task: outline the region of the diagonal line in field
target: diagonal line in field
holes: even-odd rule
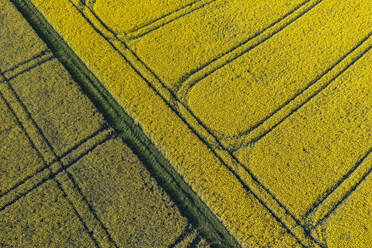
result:
[[[327,199],[342,183],[352,175],[354,171],[358,169],[371,152],[372,151],[372,147],[354,166],[351,170],[350,170],[330,189],[323,195],[323,197],[313,204],[306,212],[304,216],[305,218],[310,215],[313,211]]]
[[[325,195],[310,208],[307,212],[304,218],[309,218],[310,215],[316,215],[320,208],[326,205],[324,209],[328,211],[321,211],[320,218],[316,217],[311,227],[313,229],[317,227],[321,222],[325,221],[338,206],[353,192],[356,188],[368,175],[372,171],[372,166],[367,164],[367,160],[370,159],[369,156],[372,152],[372,148],[371,147],[363,157],[355,164],[353,168],[346,173],[331,189],[327,191]],[[352,186],[344,193],[341,186],[346,184],[351,184]],[[332,196],[333,199],[329,200]]]
[[[350,50],[341,57],[332,65],[319,75],[302,89],[299,91],[292,97],[286,101],[280,106],[272,112],[266,117],[260,121],[255,125],[249,129],[235,136],[228,137],[234,139],[238,139],[246,135],[248,135],[253,131],[259,128],[268,120],[285,108],[289,104],[295,100],[312,86],[319,82],[322,78],[330,72],[356,50],[364,44],[372,36],[372,32],[365,37],[360,41]],[[234,152],[240,149],[251,145],[259,140],[260,136],[255,138],[252,138],[250,142],[244,142],[248,144],[232,149],[228,149],[233,152]],[[323,86],[319,92],[315,91],[316,94],[320,93],[321,91],[325,89],[328,84],[334,80],[333,78]],[[285,116],[284,118],[288,118],[290,116]],[[291,112],[291,116],[295,112]],[[341,75],[337,74],[337,77]],[[273,130],[269,129],[266,131]],[[308,101],[306,99],[305,103]],[[350,62],[353,63],[354,61]]]
[[[165,15],[162,19],[158,19],[161,21],[155,22],[153,22],[148,25],[144,26],[140,29],[132,31],[132,32],[127,35],[129,41],[132,40],[140,38],[144,36],[173,22],[196,11],[205,7],[218,0],[210,0],[212,1],[202,3],[198,6],[196,6],[192,8],[184,13],[177,13],[178,15],[168,20],[163,20],[167,17],[172,14],[174,13],[170,12],[172,13]],[[178,12],[179,12],[185,8],[191,6],[191,4],[187,5],[183,8],[179,9]],[[196,3],[202,2],[202,0],[197,0],[199,1],[195,1],[192,5]],[[150,28],[146,31],[145,27],[149,27]],[[153,26],[152,28],[148,26]],[[144,28],[145,30],[140,30]]]
[[[78,149],[85,143],[89,141],[100,134],[101,133],[109,128],[107,124],[104,124],[103,126],[96,131],[91,134],[75,144],[75,145],[61,155],[54,159],[50,162],[44,166],[35,171],[35,173],[24,178],[9,189],[5,191],[0,194],[0,198],[10,193],[15,190],[20,186],[27,182],[30,179],[34,177],[38,174],[49,168],[51,165],[66,157],[72,152]]]
[[[279,125],[286,119],[295,112],[308,102],[314,97],[327,87],[335,80],[360,59],[366,54],[369,52],[372,47],[372,46],[370,46],[359,55],[349,64],[325,85],[313,94],[304,102],[300,105],[296,107],[293,111],[271,129],[268,131],[270,132]],[[357,168],[358,170],[358,165],[349,173],[351,174],[345,177],[346,178],[341,179],[341,181],[345,181],[348,177],[352,175],[352,173],[356,171]],[[306,232],[310,231],[308,227],[306,225],[304,228]],[[238,160],[232,152],[230,152],[231,156],[236,158]],[[243,166],[248,172],[249,170],[247,167],[243,165]],[[330,195],[330,193],[328,196],[323,199],[323,201],[327,199]],[[266,132],[260,139],[264,137],[264,136],[268,134]],[[370,151],[364,156],[368,156],[368,154],[372,151]]]
[[[196,0],[179,8],[161,16],[146,23],[141,26],[133,28],[127,31],[129,33],[131,33],[139,31],[139,30],[147,27],[169,16],[178,12],[179,12],[184,9],[194,5],[204,0]],[[215,1],[217,0],[212,0]]]
[[[102,26],[104,28],[111,33],[121,42],[122,42],[125,47],[135,58],[137,60],[143,65],[148,72],[150,72],[161,85],[164,88],[170,93],[173,98],[183,105],[183,106],[192,116],[213,138],[216,143],[222,148],[227,151],[230,150],[221,143],[216,135],[194,114],[184,102],[180,100],[176,94],[164,83],[150,67],[146,65],[128,45],[116,35],[115,31],[105,24],[105,23],[93,10],[89,9],[92,14],[96,19]],[[82,15],[88,22],[102,37],[106,39],[115,50],[119,51],[120,54],[125,57],[125,55],[116,47],[112,43],[103,33],[99,31],[99,28],[95,27],[94,23],[92,23],[86,15],[80,10],[78,8],[72,1],[70,1],[78,10]],[[268,27],[262,31],[263,33],[267,29],[275,25],[286,18],[311,1],[312,0],[306,0],[300,4],[290,11],[285,15],[273,23]],[[277,32],[279,32],[287,26],[295,21],[301,17],[321,2],[324,0],[317,0],[314,4],[306,9],[296,17],[291,20],[286,26],[280,28]],[[259,31],[253,38],[261,34]],[[141,74],[138,69],[135,69],[137,73]],[[133,69],[134,67],[130,62],[130,64]]]
[[[168,248],[174,248],[185,240],[185,238],[191,234],[194,229],[192,226],[192,225],[189,224],[181,234]]]
[[[20,127],[26,136],[32,147],[36,152],[40,158],[43,162],[44,166],[48,165],[47,164],[44,158],[39,150],[33,142],[25,128],[18,118],[16,114],[1,92],[0,90],[0,96],[3,100],[15,118],[17,123]],[[33,190],[37,188],[50,178],[52,174],[52,172],[50,168],[48,168],[50,173],[48,178],[47,176],[47,180],[43,180],[36,185],[30,190],[29,190],[23,194],[19,195],[13,200],[9,202],[0,208],[0,212],[4,210],[7,207],[11,205]],[[94,237],[87,227],[85,223],[70,200],[66,197],[65,198],[69,203],[73,209],[74,212],[83,226],[85,231],[86,231],[94,243],[96,247],[99,247],[99,245]],[[53,180],[56,182],[58,188],[62,193],[65,197],[67,195],[66,194],[57,180]],[[3,73],[1,73],[4,78],[6,79],[6,78]],[[10,85],[9,83],[6,85]]]
[[[9,81],[16,78],[17,77],[32,70],[49,61],[55,58],[56,57],[52,54],[49,56],[48,56],[42,60],[36,63],[37,64],[32,64],[28,67],[17,73],[7,78],[8,82]]]
[[[360,181],[354,185],[334,207],[321,219],[316,224],[313,228],[315,229],[315,228],[321,224],[333,214],[340,206],[358,187],[362,182],[366,180],[366,178],[370,175],[372,171],[372,167],[371,167],[366,174],[362,177]]]
[[[62,188],[60,184],[56,179],[56,176],[63,172],[64,172],[64,170],[72,166],[86,155],[93,151],[94,149],[103,144],[110,139],[112,139],[112,134],[109,134],[102,140],[93,145],[92,147],[81,154],[75,159],[73,160],[65,166],[65,168],[61,167],[55,172],[54,173],[50,172],[49,176],[45,177],[38,183],[32,187],[32,188],[21,194],[17,195],[17,197],[0,208],[0,212],[1,212],[19,200],[27,195],[34,190],[38,188],[50,180],[51,180],[55,181],[59,189],[62,193],[65,198],[71,206],[73,209],[75,214],[78,218],[79,220],[82,224],[86,233],[87,233],[95,244],[96,247],[100,247],[96,239],[93,235],[93,231],[90,231],[86,224],[82,218],[65,192]]]
[[[31,115],[31,114],[25,105],[19,97],[14,89],[10,83],[6,84],[12,92],[16,99],[20,104],[25,112],[40,135],[49,148],[53,155],[62,166],[63,171],[65,172],[68,177],[72,182],[74,186],[74,188],[82,197],[82,198],[87,205],[91,213],[96,219],[99,223],[102,228],[105,232],[107,236],[111,243],[113,243],[115,247],[119,247],[118,246],[109,233],[107,228],[100,219],[94,211],[90,204],[82,193],[82,192],[80,188],[76,183],[72,175],[67,171],[65,166],[61,160],[58,157],[54,149],[54,148],[46,137],[45,135]],[[58,186],[62,192],[66,195],[67,195],[58,181],[59,180],[54,180],[57,182]]]
[[[137,39],[146,35],[162,27],[175,21],[196,11],[200,9],[217,1],[218,0],[196,0],[179,8],[152,20],[138,27],[133,28],[123,32],[115,31],[115,34],[121,37],[125,37],[124,39],[128,40],[132,40]],[[82,1],[83,6],[87,8],[94,13],[93,7]]]
[[[199,243],[201,242],[201,238],[200,234],[197,234],[197,235],[187,247],[188,248],[196,248]]]
[[[7,69],[2,71],[3,74],[5,74],[7,73],[15,70],[21,66],[26,64],[43,56],[52,52],[50,51],[49,47],[38,54],[24,61],[20,62],[17,64]]]
[[[113,49],[121,55],[124,60],[147,84],[164,102],[185,124],[190,130],[194,134],[198,137],[214,155],[235,177],[247,192],[251,192],[256,199],[266,208],[275,219],[279,223],[287,230],[287,232],[294,236],[297,241],[304,247],[306,247],[301,239],[296,235],[292,231],[282,220],[276,212],[274,211],[258,196],[259,194],[253,192],[239,175],[235,172],[233,168],[224,161],[210,145],[187,121],[167,100],[155,87],[136,67],[126,56],[123,52],[114,45],[110,39],[105,36],[99,28],[86,16],[84,12],[79,9],[71,0],[68,0],[76,9],[93,29],[107,41]],[[256,184],[268,194],[271,199],[283,209],[288,216],[295,221],[296,225],[301,226],[305,231],[305,228],[297,218],[267,189],[257,178],[257,177],[248,170],[249,175],[254,184]],[[95,17],[105,29],[112,33],[126,48],[133,56],[145,66],[147,70],[151,72],[156,79],[166,88],[175,99],[179,100],[174,94],[145,63],[139,59],[137,55],[126,45],[124,41],[120,40],[112,30],[93,12],[92,13]],[[323,246],[320,242],[306,232],[303,232],[307,240],[320,246]],[[216,140],[220,144],[218,140],[207,128],[204,123],[202,123],[191,111],[191,113],[201,126],[207,130]],[[237,160],[235,156],[231,156],[238,164],[246,168],[246,167]]]
[[[61,173],[64,172],[65,168],[68,169],[83,158],[88,154],[93,151],[98,147],[114,137],[113,133],[110,133],[104,137],[102,140],[98,141],[92,146],[67,164],[66,164],[64,168],[62,167],[57,170],[53,173],[51,173],[47,176],[42,178],[42,180],[41,180],[31,188],[21,194],[18,194],[16,198],[9,202],[4,205],[4,206],[0,207],[0,212],[2,211],[16,202],[22,198],[28,195],[29,193],[43,185],[46,182],[50,180],[55,180],[56,176],[57,176]],[[87,229],[87,233],[91,232]],[[1,96],[1,91],[0,93],[0,98]],[[71,202],[70,204],[73,206]],[[84,223],[83,220],[82,223]]]
[[[187,121],[167,100],[145,76],[136,67],[126,56],[123,52],[114,45],[111,41],[107,39],[101,31],[80,11],[82,15],[93,28],[118,52],[131,67],[156,93],[156,94],[160,96],[167,105],[177,116],[181,118],[184,122],[193,132],[224,165],[226,167],[231,171],[233,170],[213,149],[209,144]],[[218,139],[212,132],[201,120],[197,118],[189,108],[180,101],[177,97],[153,71],[138,57],[134,51],[130,49],[124,41],[121,41],[125,47],[145,68],[147,70],[160,82],[162,86],[168,90],[172,96],[184,106],[192,115],[196,119],[200,125],[204,127],[215,139],[218,144],[226,150],[226,148],[222,145]],[[246,169],[254,181],[272,197],[285,211],[289,216],[294,219],[298,226],[302,226],[300,222],[285,206],[285,205],[280,202],[269,189],[264,186],[245,165],[242,165],[236,157],[231,153],[230,154],[234,160],[235,160]],[[104,27],[115,36],[114,31],[109,28],[93,11],[92,13],[99,22]],[[238,180],[245,185],[247,190],[250,191],[250,189],[238,175],[234,170],[233,174],[237,177],[239,177]],[[268,208],[267,204],[264,206]],[[76,6],[72,3],[76,8]]]
[[[299,19],[323,1],[324,0],[320,0],[314,1],[314,3],[298,14],[297,13],[303,7],[311,2],[311,0],[306,0],[298,5],[293,9],[260,31],[221,54],[195,69],[184,74],[184,75],[178,83],[180,88],[182,84],[186,84],[188,88],[192,88],[200,81],[215,72],[229,64],[238,58],[242,56],[271,38]],[[287,19],[291,19],[285,23],[280,26],[279,23]],[[277,26],[279,27],[277,29],[270,32],[269,30]],[[252,44],[249,42],[257,39],[259,39],[258,41]],[[264,34],[265,32],[269,32],[266,36]],[[221,64],[213,65],[216,63],[220,63]],[[295,16],[291,18],[292,15],[297,15]]]
[[[344,68],[335,76],[329,81],[319,89],[316,91],[309,97],[295,108],[288,114],[282,119],[278,122],[272,127],[258,137],[252,140],[252,143],[258,142],[259,140],[263,138],[272,131],[289,117],[294,113],[296,112],[303,106],[322,91],[326,88],[334,81],[346,71],[360,59],[366,54],[369,52],[372,47],[372,46],[370,46],[359,55],[349,64]]]
[[[25,105],[21,100],[12,86],[9,82],[9,79],[6,78],[4,74],[1,73],[4,78],[8,81],[7,85],[10,90],[17,101],[21,106],[23,110],[31,121],[33,125],[37,130],[39,134],[44,140],[44,141],[48,146],[53,153],[54,156],[57,160],[63,167],[57,171],[63,171],[67,174],[69,174],[62,162],[55,153],[54,149],[49,142],[40,128],[32,117],[30,113]],[[75,213],[94,242],[97,247],[99,246],[95,238],[89,230],[86,225],[81,216],[76,209],[74,205],[68,197],[66,193],[63,189],[59,181],[54,177],[53,178],[57,184],[58,188],[63,194],[68,202],[69,202]],[[48,166],[44,158],[37,147],[32,141],[26,130],[16,115],[16,113],[12,109],[13,116],[14,114],[23,130],[28,137],[30,142],[40,158],[41,158],[45,167]],[[19,199],[21,198],[17,196],[17,198],[7,204],[0,209],[1,212],[5,207],[9,206]],[[51,176],[53,173],[50,167],[48,169]],[[38,184],[36,186],[40,185],[46,180],[44,179]],[[26,194],[21,194],[22,197],[27,194],[31,190],[27,190]],[[102,225],[104,224],[98,219],[96,220]],[[103,226],[102,228],[107,232],[107,228]],[[109,233],[107,234],[109,239],[110,239]],[[95,213],[91,213],[95,216],[96,217]],[[11,106],[7,103],[8,107]],[[111,136],[108,138],[111,138],[112,134]],[[2,99],[6,100],[5,98]],[[34,186],[33,189],[36,187]],[[87,204],[89,207],[88,203]]]

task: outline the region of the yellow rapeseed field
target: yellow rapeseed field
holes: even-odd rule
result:
[[[68,201],[57,187],[57,183],[53,181],[49,181],[40,187],[34,190],[21,200],[15,203],[10,207],[1,212],[0,223],[1,230],[0,235],[0,243],[6,247],[59,247],[63,246],[94,247],[94,243],[85,230]]]
[[[9,11],[9,2],[2,0],[0,3],[0,38],[0,47],[5,48],[1,50],[0,70],[4,71],[11,68],[14,65],[20,63],[33,56],[41,52],[47,48],[45,44],[38,39],[37,35],[33,32],[29,32],[28,27],[27,21],[24,19],[18,18],[14,16],[12,11]],[[17,40],[18,42],[13,42]]]
[[[160,29],[156,30],[148,35],[140,39],[132,41],[133,48],[140,57],[172,88],[178,86],[179,82],[189,73],[208,63],[212,59],[219,56],[265,29],[294,8],[303,1],[298,0],[292,1],[260,1],[250,0],[246,1],[236,0],[231,1],[226,0],[222,1],[217,1],[192,14],[179,19]],[[142,5],[137,5],[139,9]]]
[[[89,101],[89,99],[82,95],[79,89],[74,84],[74,82],[68,73],[58,61],[57,58],[45,63],[31,71],[23,74],[11,81],[11,84],[25,105],[30,106],[28,110],[33,118],[40,126],[46,137],[57,152],[57,155],[61,155],[68,150],[83,137],[88,136],[100,127],[103,123],[103,119]],[[87,106],[83,110],[81,106]],[[75,124],[81,122],[80,126]]]
[[[347,71],[338,78],[327,88],[311,100],[274,130],[255,144],[253,148],[240,149],[236,156],[249,165],[257,176],[262,179],[263,183],[269,187],[278,198],[285,202],[289,209],[299,217],[302,217],[315,201],[352,169],[363,156],[369,152],[372,141],[370,133],[372,126],[372,116],[369,110],[372,106],[371,99],[372,91],[370,84],[372,77],[371,71],[372,55],[368,53]],[[366,167],[372,167],[369,160],[369,165]],[[353,150],[358,152],[349,152]]]
[[[187,224],[187,220],[181,216],[178,210],[168,196],[158,186],[143,165],[128,147],[124,146],[120,139],[108,140],[104,145],[98,147],[67,170],[76,180],[77,185],[81,186],[81,192],[92,205],[93,210],[97,214],[116,244],[120,247],[164,247],[168,244],[172,244],[176,239],[184,230]],[[68,195],[73,193],[74,187],[68,185],[68,178],[64,179],[62,174],[61,179]]]
[[[138,4],[138,1],[134,0],[126,1],[125,2],[112,0],[107,1],[103,0],[96,0],[93,6],[95,11],[105,22],[108,25],[112,28],[117,32],[126,33],[139,28],[151,22],[155,19],[157,19],[186,5],[192,4],[199,1],[191,0],[179,0],[175,1],[149,0],[145,2],[147,3]],[[123,13],[127,13],[124,16]],[[117,11],[112,11],[114,9]]]
[[[199,82],[190,91],[188,98],[190,108],[209,127],[221,136],[237,136],[241,133],[254,127],[313,81],[325,71],[333,66],[338,60],[371,32],[369,28],[372,24],[371,15],[371,4],[367,1],[357,1],[344,2],[330,1],[322,3],[299,20],[264,43],[215,73]],[[371,46],[370,38],[366,43]],[[343,17],[334,19],[335,16]]]
[[[202,236],[199,229],[185,217],[175,203],[158,183],[145,165],[122,138],[110,126],[71,75],[33,30],[13,4],[7,0],[0,0],[0,206],[0,247],[140,247],[186,247],[190,245],[197,247],[210,247],[208,242]]]
[[[372,197],[371,191],[372,183],[371,174],[361,184],[359,189],[343,202],[333,215],[325,222],[318,227],[316,231],[319,238],[320,239],[327,243],[328,247],[369,247],[372,242],[372,237],[370,234],[371,222],[370,224],[371,215],[370,211],[372,207],[372,204],[370,200]]]
[[[0,193],[4,192],[10,189],[21,176],[28,176],[33,174],[38,169],[42,167],[42,162],[40,158],[38,158],[36,153],[28,142],[20,127],[18,127],[16,121],[9,110],[1,96],[0,97],[0,111],[1,115],[0,124],[0,155],[1,153],[0,161],[2,173],[0,175]],[[15,166],[14,161],[19,161]],[[27,156],[23,156],[23,154],[27,154]]]
[[[200,7],[183,14],[175,14],[191,5],[191,1],[141,1],[133,3],[122,1],[97,1],[86,6],[75,0],[52,1],[48,0],[32,0],[33,3],[150,139],[243,247],[361,247],[369,242],[368,237],[372,236],[371,222],[355,220],[371,218],[371,198],[367,193],[372,165],[370,161],[372,120],[369,111],[372,105],[370,84],[372,75],[371,64],[372,2],[362,0],[338,1],[334,0],[300,1],[198,1]],[[142,27],[157,24],[138,35],[130,35]]]

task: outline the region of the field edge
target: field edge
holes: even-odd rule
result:
[[[142,130],[116,101],[95,76],[85,65],[63,39],[48,22],[30,0],[10,0],[17,8],[39,36],[53,52],[58,59],[69,72],[81,88],[82,92],[87,95],[99,111],[103,114],[105,118],[120,135],[128,145],[132,149],[159,184],[170,196],[182,213],[199,231],[206,240],[210,243],[211,247],[241,247],[237,241],[228,231],[225,227],[205,204],[175,170],[172,166],[145,134]]]

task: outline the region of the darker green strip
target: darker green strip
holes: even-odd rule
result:
[[[205,204],[182,178],[157,149],[156,147],[142,131],[140,127],[134,121],[113,98],[110,94],[93,74],[46,20],[30,0],[10,0],[27,20],[38,34],[44,41],[80,86],[83,92],[88,96],[105,118],[120,135],[127,144],[137,155],[160,185],[171,197],[181,211],[211,245],[211,247],[240,247],[235,238],[228,232],[224,226]]]

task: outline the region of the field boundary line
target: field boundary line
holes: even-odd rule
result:
[[[218,0],[197,0],[177,10],[177,12],[171,12],[163,16],[162,18],[141,27],[130,31],[126,34],[117,33],[118,37],[125,40],[131,41],[142,37],[175,21],[194,12],[207,6],[217,1]]]
[[[36,145],[34,140],[29,132],[29,131],[25,125],[24,118],[25,120],[24,115],[20,115],[19,111],[17,111],[14,105],[14,98],[13,100],[13,104],[11,103],[9,99],[5,96],[4,87],[8,87],[8,85],[7,84],[3,84],[0,89],[0,97],[3,101],[5,104],[7,108],[13,116],[17,125],[22,131],[31,146],[43,163],[44,167],[48,169],[48,177],[52,171],[51,166],[55,163],[52,163],[49,167],[47,166],[48,164],[45,159],[40,150]],[[4,204],[3,205],[0,209],[0,211],[4,210],[7,206],[9,206],[19,199],[15,198],[16,199],[12,199],[8,202]],[[59,164],[58,163],[55,169],[58,169],[57,170],[61,168]],[[1,203],[5,197],[1,197]],[[5,196],[8,194],[5,194],[1,196]],[[18,110],[18,106],[16,106],[17,108]],[[15,102],[18,103],[16,100]]]
[[[6,75],[8,74],[6,73],[13,71],[22,66],[30,62],[43,56],[51,53],[50,49],[47,48],[35,55],[29,58],[14,65],[9,68],[2,71],[3,74]]]
[[[138,57],[126,44],[126,43],[118,38],[113,30],[112,30],[93,12],[89,12],[85,13],[74,4],[72,0],[68,0],[95,31],[110,44],[110,45],[130,66],[147,84],[168,106],[176,115],[184,121],[184,122],[193,132],[205,144],[209,147],[207,143],[189,124],[176,110],[170,103],[168,99],[172,99],[172,92],[167,89],[160,88],[160,90],[154,86],[151,82],[151,80],[155,80],[155,82],[158,82],[164,86],[164,83],[152,72],[150,68],[141,61]],[[116,39],[111,39],[104,35],[108,32],[112,34]],[[214,150],[210,149],[214,154],[215,154]],[[140,66],[140,69],[139,69],[135,66]],[[148,79],[149,76],[152,79]],[[221,161],[221,158],[217,158]],[[146,76],[143,74],[145,72]],[[133,60],[135,61],[133,64]],[[207,233],[204,234],[208,235]]]
[[[163,82],[159,78],[126,44],[125,42],[119,39],[116,35],[94,12],[90,12],[89,16],[80,9],[70,0],[68,0],[76,9],[94,30],[106,40],[116,52],[118,52],[131,67],[148,85],[188,127],[208,148],[215,156],[237,179],[243,186],[246,191],[250,191],[252,187],[255,191],[254,195],[259,201],[287,231],[293,235],[304,247],[308,244],[315,247],[323,246],[306,231],[305,228],[297,218],[265,187],[263,185],[246,166],[242,165],[238,160],[238,164],[244,168],[248,173],[248,187],[246,183],[232,167],[222,158],[183,116],[170,104],[172,97],[179,101],[171,90],[167,88]],[[118,40],[113,40],[104,35],[109,32]],[[204,124],[197,119],[199,126],[197,125],[198,128],[206,128]],[[165,88],[160,87],[160,89],[154,86],[151,82],[158,83]],[[236,161],[236,157],[229,155]],[[268,206],[275,206],[275,208],[271,208]],[[193,118],[197,118],[193,114]],[[104,27],[104,30],[99,29]],[[209,134],[213,136],[210,132]]]
[[[316,225],[315,224],[314,229],[316,228],[329,218],[342,204],[343,202],[349,198],[349,196],[351,196],[353,192],[355,192],[360,185],[361,184],[366,180],[369,175],[370,177],[371,171],[372,173],[372,168],[370,168],[366,174],[354,185],[353,186],[340,200],[337,204],[335,204],[332,208],[324,217],[320,219]]]
[[[50,152],[47,148],[46,144],[40,135],[38,129],[33,125],[32,121],[27,114],[19,100],[18,95],[15,94],[15,91],[11,84],[11,81],[3,74],[6,83],[1,84],[1,90],[4,95],[4,101],[6,101],[9,109],[13,112],[19,126],[22,125],[25,131],[30,138],[30,142],[32,141],[33,144],[38,144],[37,148],[42,156],[42,158],[47,162],[43,165],[45,166],[55,158]]]
[[[192,226],[193,225],[188,224],[185,229],[185,230],[182,231],[181,235],[179,235],[179,236],[172,244],[167,247],[169,248],[174,248],[183,242],[185,239],[186,238],[195,230]]]
[[[53,60],[55,58],[53,54],[51,54],[30,62],[26,68],[19,68],[19,72],[17,69],[17,73],[15,70],[13,73],[8,72],[8,75],[10,76],[7,76],[8,80],[11,80],[25,73],[29,72],[34,69],[49,61]]]
[[[74,188],[81,196],[90,211],[88,212],[83,211],[79,212],[76,206],[68,196],[66,192],[63,188],[62,183],[53,175],[52,167],[47,167],[50,172],[50,175],[57,184],[58,188],[62,192],[66,199],[74,209],[75,213],[84,226],[87,227],[87,222],[83,218],[83,214],[91,213],[98,223],[101,228],[106,234],[110,242],[116,247],[118,247],[115,242],[111,237],[106,228],[102,222],[93,210],[78,186],[74,182],[73,176],[68,172],[66,167],[61,159],[59,159],[53,147],[48,140],[45,135],[32,116],[27,107],[22,101],[13,87],[10,81],[11,79],[7,78],[3,73],[3,77],[9,82],[6,85],[14,99],[18,103],[19,107],[16,113],[23,112],[22,115],[29,120],[30,126],[26,129],[31,128],[36,131],[36,135],[38,134],[42,143],[45,147],[48,154],[52,154],[53,159],[57,159],[57,163],[60,167],[56,172],[64,172],[68,177],[75,187]],[[44,157],[40,152],[36,145],[33,145],[42,160],[45,168],[48,164]],[[93,234],[97,233],[93,231],[89,231],[88,233],[95,244],[99,247],[96,239]],[[25,196],[29,192],[37,187],[34,186],[24,194],[21,194],[21,196]],[[7,204],[8,207],[21,197],[17,197],[15,200]],[[46,180],[45,179],[39,183],[35,185],[41,186]],[[0,209],[0,211],[3,210],[5,206]],[[97,228],[94,228],[91,230],[97,230]],[[104,240],[100,237],[101,242]],[[89,220],[92,218],[87,218],[85,219]],[[25,133],[27,132],[25,128]]]
[[[29,188],[22,193],[16,192],[16,197],[6,201],[7,202],[0,207],[0,212],[6,208],[10,206],[34,190],[41,186],[46,182],[50,180],[54,180],[55,177],[61,173],[64,172],[64,168],[60,166],[59,159],[57,158],[46,165],[42,167],[42,171],[32,176],[33,177],[39,176],[40,174],[41,178]],[[97,147],[101,145],[113,137],[113,132],[103,135],[99,140],[79,154],[78,156],[71,158],[65,167],[68,168],[72,166],[81,159],[91,152]],[[36,146],[30,137],[28,133],[23,125],[16,115],[13,109],[5,98],[0,89],[0,98],[4,100],[7,106],[15,117],[21,128],[30,142],[33,149],[35,149],[41,159],[44,159],[41,155],[40,150],[36,148]],[[3,199],[10,193],[18,190],[15,188],[1,196],[0,201],[3,202]],[[68,157],[68,153],[65,157],[61,157],[60,160]],[[29,180],[27,180],[22,184],[26,184]],[[96,136],[91,138],[98,137]],[[88,141],[92,139],[86,140]],[[103,132],[99,133],[102,134]]]
[[[45,183],[51,180],[55,181],[56,176],[64,172],[64,171],[72,166],[83,158],[88,154],[93,151],[98,147],[102,145],[109,140],[113,138],[112,132],[108,134],[105,137],[86,150],[77,157],[72,160],[67,164],[66,163],[65,168],[64,168],[59,165],[56,169],[54,165],[54,164],[58,164],[58,162],[56,162],[49,168],[50,170],[48,175],[43,175],[41,180],[25,191],[19,194],[13,199],[9,201],[0,207],[0,212],[12,205],[19,200],[26,196],[31,192],[43,185]]]
[[[199,243],[201,242],[201,238],[200,234],[197,234],[196,236],[192,241],[187,247],[188,248],[196,248]]]
[[[146,167],[159,183],[177,204],[183,214],[187,216],[192,223],[196,223],[200,231],[212,245],[229,244],[228,247],[240,247],[234,237],[229,234],[226,229],[205,204],[199,198],[193,190],[183,180],[180,176],[143,132],[141,128],[134,121],[122,108],[79,58],[56,32],[44,18],[30,0],[10,0],[18,6],[22,13],[59,59],[68,70],[73,77],[81,86],[85,95],[86,93],[96,106],[124,140],[131,147],[144,163]],[[110,39],[105,39],[110,43]]]
[[[191,236],[193,233],[194,231],[197,235],[198,234],[197,229],[196,229],[190,224],[188,224],[186,228],[182,232],[180,236],[171,244],[167,247],[170,248],[174,248],[178,247],[178,246],[183,244],[187,238]]]
[[[371,147],[368,152],[356,163],[354,167],[337,182],[322,199],[309,209],[304,217],[309,224],[311,229],[315,229],[320,223],[327,219],[330,215],[344,199],[354,191],[357,187],[370,173],[372,169],[372,160],[370,155],[372,151]]]
[[[207,2],[209,1],[201,0],[196,0],[192,2],[182,6],[161,16],[150,21],[138,27],[133,28],[127,31],[127,33],[134,33],[149,26],[150,26],[155,23],[178,12],[183,10],[184,9],[192,6],[201,2]],[[214,0],[212,1],[216,1],[218,0]]]
[[[228,137],[221,140],[229,151],[234,152],[244,148],[253,146],[257,142],[277,127],[281,123],[326,88],[353,64],[362,56],[369,51],[372,43],[372,32],[371,32],[359,42],[349,51],[338,59],[334,64],[319,75],[315,79],[311,81],[302,89],[257,124],[248,130],[236,136]]]
[[[20,199],[27,195],[32,191],[37,188],[44,184],[44,182],[49,181],[51,178],[56,183],[57,187],[61,192],[65,198],[72,208],[76,216],[82,224],[85,231],[90,237],[94,243],[96,247],[100,247],[95,238],[89,230],[84,221],[69,198],[65,197],[67,196],[65,192],[61,186],[60,182],[52,176],[53,174],[53,169],[57,171],[62,172],[64,168],[59,165],[61,164],[57,162],[57,168],[48,167],[49,175],[41,181],[33,186],[32,188],[21,194],[16,196],[12,201],[8,202],[0,208],[0,212],[1,212],[8,207],[12,205]],[[0,90],[0,96],[4,101],[11,112],[14,116],[18,125],[23,131],[30,143],[33,148],[46,167],[47,163],[44,157],[40,151],[30,137],[30,136],[25,127],[22,123],[18,118],[18,116],[6,99]],[[8,84],[5,84],[10,88],[12,87]],[[7,78],[1,73],[5,79]],[[16,101],[21,104],[17,99]]]
[[[315,221],[319,221],[318,219],[324,216],[329,209],[336,200],[345,196],[341,194],[348,189],[344,190],[343,191],[342,186],[336,193],[335,195],[328,194],[323,200],[325,200],[325,204],[319,206],[319,209],[309,216],[301,219],[301,225],[304,229],[306,236],[310,235],[312,231],[314,225],[316,225]],[[329,83],[321,88],[311,96],[308,100],[297,107],[293,112],[297,111],[299,109],[319,93],[331,83],[335,80],[341,75],[349,68],[353,65],[366,54],[369,52],[372,46],[370,46],[366,49],[348,64],[335,76],[329,81]],[[356,178],[360,177],[360,174],[367,169],[363,166],[358,166],[358,164],[348,173],[334,186],[337,189],[339,183],[341,183],[350,177],[347,183],[352,182]],[[285,119],[276,124],[273,128],[281,124]],[[249,169],[242,164],[242,165],[246,170],[249,174]],[[235,155],[231,152],[229,152],[233,158]],[[331,197],[328,201],[327,198],[330,196]],[[370,150],[366,156],[371,152]],[[237,157],[235,159],[239,161]],[[242,171],[241,174],[245,174]],[[331,212],[327,212],[328,215]],[[345,184],[341,185],[344,186]],[[310,213],[307,214],[310,215]]]
[[[116,35],[122,39],[128,41],[134,40],[140,38],[177,20],[209,5],[219,0],[196,0],[179,8],[152,20],[138,27],[132,28],[126,31],[121,31],[113,30],[116,28],[111,28]],[[72,0],[74,5],[75,5],[86,14],[89,12],[94,12],[94,4],[87,3],[77,0]]]
[[[180,92],[187,92],[199,82],[210,75],[229,64],[258,46],[270,39],[295,22],[318,5],[324,0],[306,0],[295,7],[295,8],[288,12],[280,18],[273,22],[265,28],[259,31],[250,37],[234,46],[208,62],[191,71],[184,74],[184,75],[177,84],[176,94],[180,96]]]
[[[66,158],[71,156],[71,153],[77,150],[80,150],[84,143],[86,143],[102,135],[102,133],[108,128],[104,127],[103,127],[101,128],[90,135],[83,139],[61,155],[49,162],[45,166],[41,167],[34,172],[33,174],[23,178],[24,179],[20,180],[12,186],[12,187],[5,191],[0,194],[0,201],[6,196],[14,191],[16,195],[17,195],[19,191],[19,187],[21,187],[25,184],[26,184],[31,180],[38,177],[38,176],[43,174],[46,170],[54,164],[58,162],[58,160],[62,160]]]

